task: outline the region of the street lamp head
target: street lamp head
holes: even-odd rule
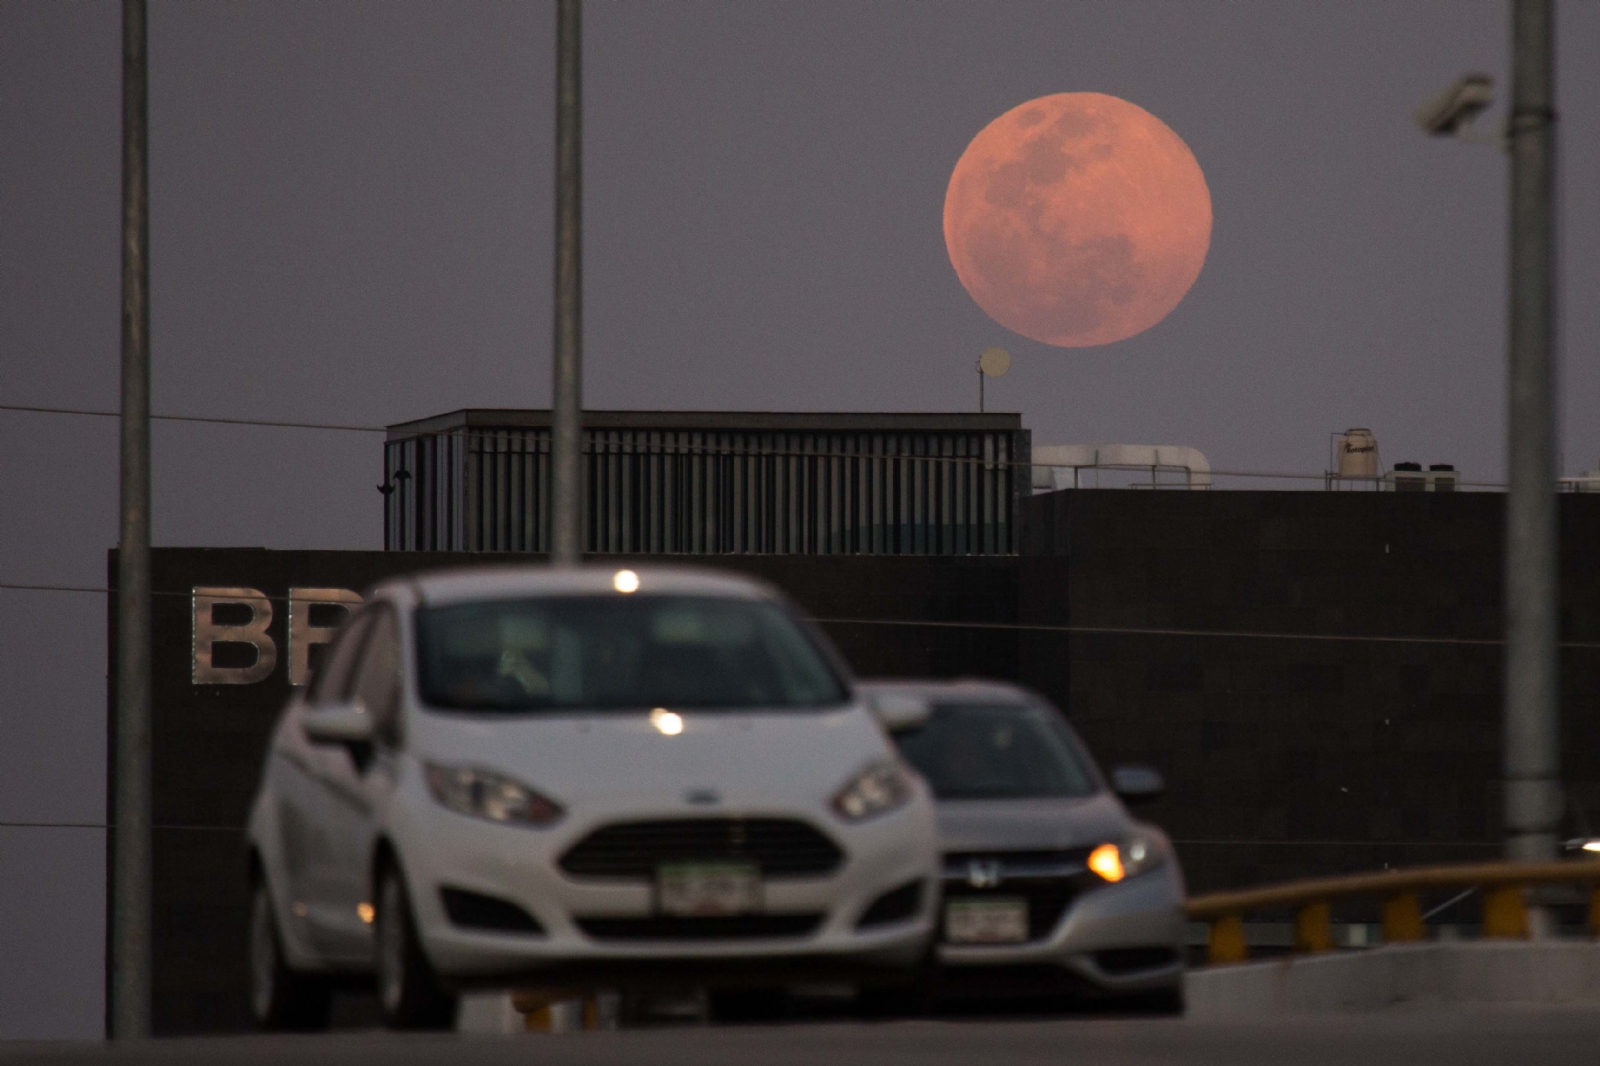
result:
[[[1010,354],[1004,349],[997,347],[990,347],[981,353],[978,366],[981,373],[987,377],[1001,377],[1008,371],[1011,361]]]
[[[1414,116],[1418,124],[1426,133],[1435,136],[1452,136],[1457,134],[1491,104],[1493,99],[1493,82],[1490,76],[1483,74],[1468,74],[1459,79],[1441,95],[1421,108]]]

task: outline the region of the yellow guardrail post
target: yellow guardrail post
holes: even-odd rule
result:
[[[1212,964],[1234,963],[1248,961],[1248,950],[1243,927],[1242,916],[1238,914],[1225,914],[1212,919],[1209,930],[1208,961]]]
[[[1487,938],[1526,938],[1528,934],[1528,923],[1524,895],[1524,886],[1517,884],[1506,884],[1486,889],[1483,902],[1483,936]]]
[[[1395,894],[1385,899],[1382,906],[1382,936],[1385,943],[1422,941],[1428,938],[1417,894],[1413,892]]]
[[[1334,947],[1331,930],[1331,905],[1326,901],[1313,901],[1299,908],[1295,916],[1295,952],[1314,953],[1331,951]]]
[[[524,1026],[527,1032],[552,1032],[556,1026],[556,1008],[558,1004],[576,1001],[581,1004],[581,1026],[585,1029],[596,1028],[598,1023],[593,991],[561,988],[541,987],[514,990],[512,994],[513,1008],[524,1016]]]

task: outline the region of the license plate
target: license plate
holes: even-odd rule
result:
[[[662,914],[681,916],[709,916],[742,914],[760,910],[762,901],[760,873],[757,865],[745,863],[682,863],[661,865],[657,872],[657,907]]]
[[[987,898],[983,899],[952,899],[946,901],[945,916],[945,939],[951,943],[985,944],[1022,942],[1028,940],[1028,910],[1026,900],[1018,898]]]

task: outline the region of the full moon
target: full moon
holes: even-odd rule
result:
[[[977,135],[959,159],[950,180],[942,217],[949,257],[963,286],[985,313],[1010,330],[1045,344],[1069,348],[1103,345],[1134,336],[1161,321],[1179,304],[1200,273],[1209,245],[1213,214],[1207,183],[1191,150],[1165,123],[1137,105],[1107,94],[1085,92],[1048,95],[1019,105],[994,120]]]

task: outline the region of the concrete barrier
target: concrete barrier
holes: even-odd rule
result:
[[[467,993],[461,997],[457,1015],[456,1030],[461,1033],[475,1035],[507,1035],[527,1031],[525,1016],[515,1008],[510,992]]]
[[[1190,971],[1186,978],[1187,1014],[1203,1020],[1240,1020],[1293,1014],[1373,1011],[1406,1004],[1600,1004],[1600,943],[1593,941],[1534,941],[1488,940],[1383,946],[1368,950],[1292,956],[1278,960],[1207,967]]]
[[[586,998],[571,998],[552,1001],[541,999],[536,993],[519,1003],[518,993],[506,991],[468,993],[461,996],[456,1025],[456,1032],[474,1035],[506,1035],[527,1032],[569,1033],[591,1029],[612,1030],[619,1027],[621,998],[616,991],[603,991]]]

